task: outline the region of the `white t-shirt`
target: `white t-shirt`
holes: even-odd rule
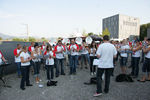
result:
[[[94,49],[96,51],[96,48],[91,48],[90,51],[91,51],[90,56],[96,56],[96,52],[95,53],[94,55]]]
[[[81,54],[88,54],[88,50],[83,46],[82,47]]]
[[[3,56],[0,50],[0,65],[2,62],[2,58]]]
[[[55,50],[56,52],[60,52],[62,49],[64,52],[65,48],[65,47],[61,45],[62,46],[57,45],[55,48]],[[64,57],[64,53],[56,53],[56,57],[58,59],[63,59]]]
[[[79,47],[77,44],[72,45],[72,43],[69,47],[70,52],[71,50],[71,55],[74,55],[72,56],[77,55],[78,55],[78,52],[76,50],[80,48]],[[75,50],[72,49],[74,48]]]
[[[127,45],[123,45],[122,47],[121,45],[121,49],[120,47],[121,51],[123,50],[124,51],[125,49],[129,49],[131,48]],[[121,57],[127,57],[127,53],[126,52],[121,52]]]
[[[40,52],[39,50],[38,55],[35,51],[34,49],[33,54],[33,56],[36,57],[40,56]],[[42,60],[40,58],[36,58],[31,60],[34,62],[38,62]]]
[[[50,55],[52,56],[56,56],[54,52],[50,51],[49,52],[45,51],[44,55],[47,56],[48,56],[46,59],[46,65],[54,65],[54,59],[49,57]]]
[[[17,49],[17,47],[14,51],[15,59],[16,64],[17,62],[21,62],[20,55],[17,57],[15,56],[20,53],[21,49]]]
[[[141,53],[139,49],[138,51],[136,51],[132,53],[132,57],[140,57]],[[135,47],[134,49],[136,49]]]
[[[22,52],[20,55],[20,57],[23,57],[24,59],[24,61],[28,59],[30,56],[28,52],[24,53],[26,52]],[[30,65],[30,61],[28,62],[22,63],[21,61],[21,66],[29,66]]]
[[[114,45],[109,43],[102,43],[98,48],[97,52],[95,53],[98,55],[100,55],[98,68],[113,68],[114,67],[113,63],[113,59],[116,54],[117,54],[117,51]]]

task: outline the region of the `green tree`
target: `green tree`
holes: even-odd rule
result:
[[[0,37],[0,40],[2,40],[2,37]]]
[[[102,37],[106,35],[110,36],[110,32],[109,32],[108,28],[105,28],[105,30],[103,30],[101,37],[102,35]]]
[[[13,38],[12,41],[24,41],[24,39],[18,38]]]
[[[29,37],[29,42],[36,42],[36,39],[33,37]]]
[[[49,41],[44,37],[42,37],[41,40],[47,42]]]
[[[140,40],[143,40],[145,36],[146,38],[147,34],[147,24],[144,24],[140,26]]]
[[[95,35],[93,34],[95,33],[92,32],[88,33],[88,36]]]

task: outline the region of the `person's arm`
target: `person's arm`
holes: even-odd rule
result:
[[[55,58],[56,58],[56,55],[54,51],[52,56],[50,57]]]
[[[134,53],[135,52],[142,49],[142,46],[141,45],[139,46],[138,47],[134,49],[133,48],[131,49]]]
[[[146,48],[144,46],[143,51],[144,53],[148,53],[150,51],[150,47]]]
[[[23,57],[21,57],[21,63],[24,63],[29,62],[32,58],[30,56],[30,58],[26,60],[25,61]]]
[[[113,51],[114,55],[113,53],[115,59],[117,56],[117,51],[115,47],[114,48],[114,53]]]
[[[101,46],[99,46],[97,52],[96,51],[97,58],[100,58],[101,56]]]
[[[6,58],[5,60],[4,56],[2,56],[2,60],[6,63]]]

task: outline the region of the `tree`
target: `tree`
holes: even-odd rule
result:
[[[106,35],[110,36],[110,33],[108,29],[106,27],[104,31],[103,29],[102,36],[101,34],[102,37]]]
[[[33,37],[29,37],[29,42],[36,42],[36,39]]]
[[[92,32],[88,33],[88,36],[95,35],[93,34],[95,33]]]
[[[0,40],[2,40],[2,37],[0,37]]]
[[[41,40],[47,42],[49,41],[44,37],[42,37]]]

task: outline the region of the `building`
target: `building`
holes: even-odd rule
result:
[[[148,28],[147,31],[147,37],[150,38],[150,28]]]
[[[128,16],[120,14],[119,14],[109,17],[103,19],[103,30],[105,30],[107,28],[111,34],[110,33],[110,38],[113,39],[121,39],[132,38],[134,36],[139,36],[140,32],[140,22],[139,18],[133,17]]]

